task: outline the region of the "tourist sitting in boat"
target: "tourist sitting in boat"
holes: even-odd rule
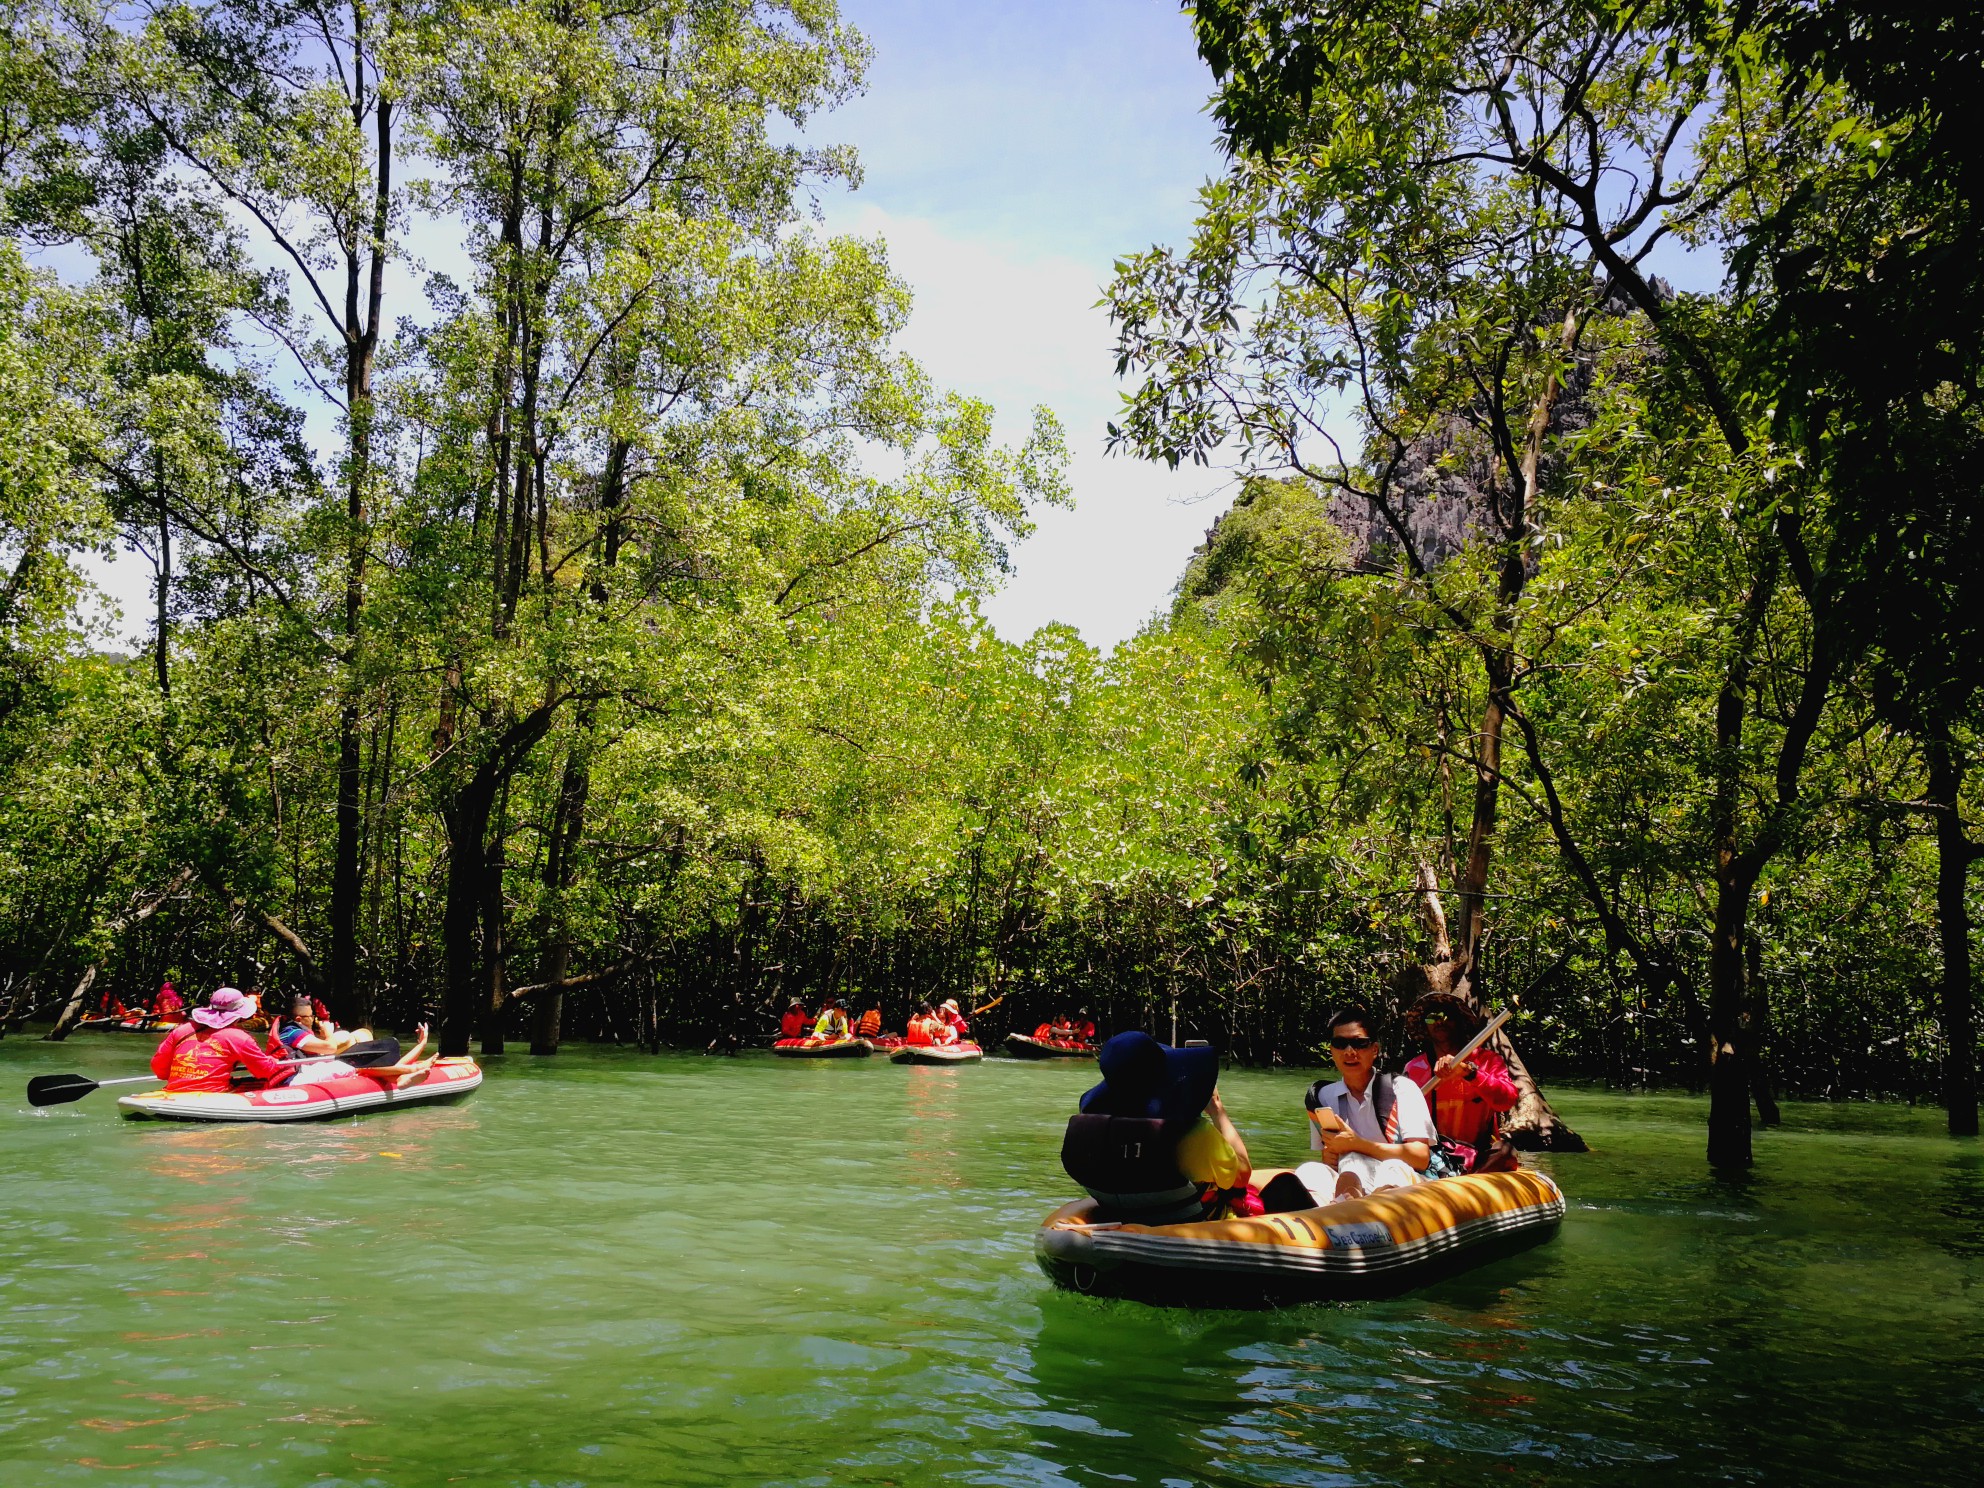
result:
[[[1096,1201],[1104,1220],[1162,1225],[1260,1212],[1258,1198],[1247,1189],[1251,1166],[1245,1143],[1223,1109],[1217,1093],[1218,1055],[1211,1047],[1172,1048],[1134,1030],[1114,1036],[1098,1053],[1103,1082],[1081,1096],[1078,1113],[1070,1119],[1062,1151],[1063,1167]]]
[[[937,1006],[937,1015],[952,1032],[954,1039],[963,1039],[969,1036],[969,1025],[960,1010],[958,1002],[954,999],[947,999]]]
[[[313,1085],[352,1074],[361,1074],[402,1087],[427,1071],[435,1059],[420,1057],[429,1039],[428,1024],[418,1025],[416,1046],[395,1064],[355,1066],[335,1056],[349,1051],[356,1042],[369,1042],[372,1037],[370,1030],[328,1030],[316,1015],[319,1004],[309,994],[299,993],[292,1000],[289,1013],[274,1022],[269,1041],[269,1052],[290,1061],[308,1060],[293,1066],[293,1072],[271,1084]],[[348,1032],[361,1037],[346,1038]]]
[[[1077,1042],[1092,1043],[1097,1037],[1097,1026],[1085,1008],[1078,1010],[1072,1025],[1072,1038]]]
[[[1485,1020],[1466,1000],[1449,993],[1430,993],[1420,998],[1407,1013],[1406,1026],[1409,1037],[1426,1051],[1407,1063],[1403,1077],[1419,1088],[1438,1078],[1431,1092],[1434,1129],[1448,1140],[1468,1172],[1513,1165],[1513,1153],[1499,1153],[1496,1138],[1501,1115],[1515,1106],[1520,1094],[1503,1058],[1485,1045],[1457,1064],[1454,1055],[1480,1032]]]
[[[789,1039],[806,1037],[813,1019],[800,999],[792,998],[781,1019],[779,1037]]]
[[[291,1000],[288,1013],[273,1021],[268,1043],[269,1053],[293,1060],[306,1057],[343,1054],[358,1044],[373,1041],[371,1029],[343,1030],[322,1014],[322,1003],[308,993],[298,993]]]
[[[1311,1116],[1311,1147],[1323,1157],[1295,1168],[1295,1175],[1320,1204],[1417,1183],[1429,1164],[1435,1135],[1430,1112],[1416,1083],[1376,1071],[1382,1050],[1371,1018],[1361,1007],[1341,1010],[1330,1020],[1331,1055],[1342,1080],[1312,1085],[1305,1101]]]
[[[212,993],[205,1006],[193,1009],[189,1021],[179,1024],[166,1035],[152,1056],[151,1071],[172,1091],[224,1092],[232,1088],[232,1076],[237,1067],[263,1083],[281,1083],[292,1068],[264,1050],[254,1038],[235,1026],[259,1012],[257,1002],[234,987],[220,987]]]
[[[915,1048],[949,1044],[957,1041],[957,1035],[940,1017],[931,1003],[926,1000],[919,1004],[907,1024],[904,1043]]]
[[[864,1038],[873,1038],[881,1034],[883,1018],[879,1008],[872,1008],[862,1014],[855,1030],[856,1036]]]
[[[811,1032],[811,1038],[817,1041],[838,1042],[850,1037],[849,1022],[837,996],[829,994]]]
[[[296,1059],[300,1057],[342,1054],[358,1043],[370,1041],[373,1035],[369,1029],[343,1030],[318,1015],[316,999],[305,992],[293,996],[287,1015],[273,1021],[268,1044],[269,1052],[279,1058]]]
[[[154,1015],[158,1018],[171,1021],[183,1019],[185,1012],[185,1002],[168,977],[162,984],[154,1004]]]

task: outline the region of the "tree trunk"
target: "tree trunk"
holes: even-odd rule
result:
[[[1769,1004],[1762,973],[1762,936],[1753,930],[1747,937],[1746,979],[1748,999],[1743,1033],[1744,1060],[1749,1072],[1751,1093],[1761,1126],[1772,1128],[1781,1124],[1781,1113],[1774,1094],[1764,1053],[1769,1034]]]
[[[506,1051],[507,993],[507,945],[503,889],[507,847],[507,794],[499,790],[494,832],[485,849],[482,911],[483,1005],[484,1015],[480,1050],[485,1057],[501,1056]]]
[[[1708,1161],[1719,1168],[1748,1166],[1753,1159],[1750,1080],[1744,1053],[1743,1017],[1747,1000],[1743,942],[1747,919],[1750,885],[1724,871],[1718,873],[1715,924],[1710,951],[1710,1039]]]
[[[1490,1040],[1490,1046],[1503,1057],[1519,1093],[1518,1103],[1504,1116],[1501,1130],[1514,1146],[1524,1151],[1587,1152],[1588,1144],[1558,1116],[1505,1032],[1499,1030]]]
[[[158,526],[158,556],[155,599],[156,605],[155,672],[161,697],[170,698],[170,596],[172,575],[171,528],[166,494],[162,452],[153,448],[154,476]]]
[[[533,1003],[532,1041],[529,1051],[534,1055],[556,1055],[560,1043],[563,997],[563,990],[550,990],[538,995]],[[562,979],[564,969],[562,963],[555,968],[554,979]]]
[[[1520,1150],[1578,1152],[1589,1150],[1582,1138],[1557,1115],[1504,1030],[1496,1033],[1489,1045],[1503,1056],[1519,1092],[1519,1100],[1503,1120],[1502,1131]],[[1479,993],[1480,979],[1465,960],[1437,959],[1429,963],[1405,969],[1396,982],[1400,1014],[1420,997],[1435,991],[1455,994],[1480,1012],[1482,1008]],[[1431,868],[1421,864],[1419,879],[1422,913],[1436,942],[1436,951],[1446,945],[1446,919]]]
[[[449,850],[442,932],[445,973],[440,1052],[445,1057],[467,1056],[471,1039],[483,1021],[482,987],[477,974],[481,959],[478,927],[482,914],[486,874],[485,839],[495,785],[478,774],[451,800],[446,815]]]
[[[365,825],[360,796],[364,785],[360,740],[362,635],[374,423],[373,381],[383,313],[387,237],[391,221],[395,101],[388,92],[374,99],[375,165],[370,221],[370,253],[362,280],[359,254],[347,255],[343,324],[347,436],[343,694],[339,717],[339,762],[331,904],[330,997],[334,1012],[349,1019],[360,1010],[355,1000],[362,891],[362,853]],[[351,11],[357,54],[352,58],[353,124],[361,124],[366,108],[364,92],[369,47],[364,6]]]
[[[441,1024],[440,1053],[450,1057],[467,1056],[472,1038],[501,1016],[492,1005],[489,981],[482,976],[484,950],[478,932],[492,897],[499,936],[502,913],[500,868],[491,894],[491,856],[488,845],[490,820],[500,791],[548,729],[561,699],[552,698],[508,727],[493,743],[479,766],[452,795],[443,811],[449,839],[446,897],[443,913],[444,997]],[[500,942],[491,957],[500,964]]]
[[[554,808],[542,881],[547,892],[552,922],[544,979],[551,986],[535,999],[531,1051],[535,1055],[554,1056],[559,1046],[564,982],[569,971],[572,943],[563,897],[574,879],[576,846],[583,827],[590,775],[586,755],[592,723],[591,708],[582,709]]]
[[[1965,763],[1945,738],[1925,742],[1929,773],[1929,797],[1935,812],[1939,860],[1937,885],[1938,927],[1942,953],[1941,1018],[1945,1047],[1943,1085],[1949,1132],[1956,1136],[1978,1136],[1979,1120],[1975,1054],[1976,1036],[1966,893],[1969,865],[1977,850],[1965,834],[1958,806]]]
[[[76,986],[45,1041],[64,1041],[82,1016],[89,993],[102,969],[103,962],[100,958],[88,967]],[[149,899],[139,904],[106,927],[106,935],[115,936],[152,915],[162,904],[193,880],[193,871],[190,867],[181,869],[168,884]]]

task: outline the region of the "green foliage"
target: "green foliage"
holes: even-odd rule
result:
[[[936,385],[895,347],[910,301],[881,244],[820,234],[806,193],[859,170],[813,123],[861,85],[867,45],[821,3],[209,4],[121,12],[76,4],[15,6],[0,46],[0,647],[0,1019],[58,1005],[88,963],[128,996],[163,974],[312,982],[344,925],[354,941],[353,998],[396,1024],[445,1010],[455,1045],[531,1025],[539,1047],[571,1032],[652,1041],[759,1032],[783,997],[841,991],[896,1015],[937,992],[986,1006],[991,1032],[1085,1001],[1104,1023],[1210,1035],[1249,1059],[1310,1060],[1329,1004],[1389,1000],[1428,952],[1421,875],[1451,890],[1474,985],[1522,1004],[1532,1062],[1631,1080],[1704,1078],[1705,1050],[1740,1037],[1797,1089],[1930,1090],[1949,1026],[1927,988],[1942,960],[1922,725],[1971,749],[1968,634],[1974,261],[1953,255],[1969,189],[1949,121],[1970,105],[1945,60],[1910,94],[1918,36],[1890,21],[1867,57],[1842,50],[1835,7],[1196,4],[1231,167],[1206,187],[1190,244],[1126,257],[1111,291],[1128,391],[1117,448],[1174,464],[1240,458],[1239,492],[1182,573],[1171,615],[1104,656],[1063,626],[1002,641],[978,611],[1039,503],[1067,500],[1064,435],[1049,412],[1004,446],[985,402]],[[154,557],[160,602],[150,665],[98,652],[77,618],[87,554],[120,537]],[[365,308],[375,265],[403,293],[409,244],[444,225],[467,249],[461,279]],[[1729,262],[1716,292],[1675,296],[1643,270],[1672,241]],[[106,927],[190,867],[196,887],[123,935]],[[67,283],[29,268],[23,245],[55,242],[91,269]],[[1946,815],[1973,820],[1975,787],[1960,776]]]

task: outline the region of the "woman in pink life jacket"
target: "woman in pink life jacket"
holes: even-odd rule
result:
[[[1406,1014],[1407,1035],[1425,1050],[1406,1065],[1405,1077],[1417,1086],[1438,1079],[1429,1094],[1436,1131],[1464,1149],[1471,1170],[1476,1170],[1495,1144],[1501,1116],[1516,1105],[1520,1094],[1503,1058],[1486,1045],[1459,1062],[1453,1056],[1484,1027],[1484,1018],[1463,999],[1448,993],[1431,993],[1421,997]]]
[[[168,1091],[224,1092],[231,1089],[234,1069],[243,1068],[254,1080],[277,1085],[289,1076],[292,1068],[267,1052],[252,1036],[235,1026],[258,1013],[258,1003],[234,987],[217,988],[205,1006],[193,1009],[189,1020],[171,1030],[155,1051],[151,1061],[152,1073],[164,1081]]]

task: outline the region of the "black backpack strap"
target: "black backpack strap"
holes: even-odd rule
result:
[[[1374,1112],[1382,1140],[1390,1141],[1392,1132],[1392,1117],[1396,1107],[1396,1093],[1392,1076],[1387,1073],[1381,1072],[1375,1075],[1376,1089],[1374,1101]]]

